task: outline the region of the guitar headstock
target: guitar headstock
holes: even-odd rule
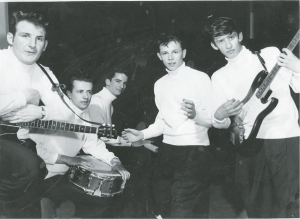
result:
[[[114,124],[110,125],[112,124],[102,124],[102,125],[98,127],[98,134],[97,132],[98,138],[104,137],[109,138],[117,138],[118,135]]]

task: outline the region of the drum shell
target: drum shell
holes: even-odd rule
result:
[[[117,194],[121,193],[121,185],[123,181],[121,177],[122,176],[115,176],[96,173],[87,170],[81,167],[73,166],[70,169],[69,177],[69,181],[71,185],[87,194],[94,196],[103,197],[112,197]]]

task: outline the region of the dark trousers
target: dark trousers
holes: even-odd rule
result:
[[[68,172],[62,176],[63,175],[57,175],[49,178],[44,181],[43,186],[44,190],[48,191],[42,196],[51,199],[57,206],[67,200],[72,201],[75,205],[75,216],[82,218],[101,218],[110,205],[112,204],[113,198],[99,197],[94,196],[86,194],[75,187],[71,186],[68,179]]]
[[[244,158],[237,154],[236,159],[236,184],[238,188],[242,193],[244,204],[249,218],[255,218],[259,217],[268,218],[278,218],[287,217],[287,205],[295,199],[295,195],[299,192],[299,137],[293,137],[295,138],[279,139],[257,139],[253,146],[262,147],[258,154],[250,157]]]
[[[7,140],[0,139],[0,197],[1,201],[8,202],[15,202],[15,206],[21,208],[25,207],[38,199],[41,191],[40,186],[46,175],[47,170],[45,164],[41,158],[36,154],[25,147],[15,142]]]
[[[159,214],[163,217],[180,218],[199,218],[204,207],[208,212],[209,194],[209,188],[210,184],[208,176],[209,174],[209,161],[211,154],[209,151],[209,146],[176,146],[163,143],[159,149],[159,153],[157,159],[154,169],[153,176],[153,183],[154,197],[157,208],[157,214]]]

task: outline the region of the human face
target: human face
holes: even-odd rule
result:
[[[34,24],[24,20],[17,23],[16,27],[16,31],[15,35],[8,33],[7,36],[8,43],[12,46],[13,52],[20,62],[24,64],[29,65],[34,64],[38,60],[42,53],[46,48],[48,43],[45,39],[46,32],[43,27],[36,26]]]
[[[128,77],[123,73],[115,73],[115,75],[111,80],[107,79],[106,80],[106,87],[113,95],[118,96],[124,91],[127,85]]]
[[[173,71],[180,67],[183,63],[183,58],[185,58],[186,54],[186,49],[182,50],[181,46],[179,42],[178,42],[173,41],[169,42],[167,46],[160,45],[160,52],[158,53],[157,54],[160,60],[162,60],[164,64],[168,70]]]
[[[243,33],[237,34],[237,32],[233,32],[233,33],[217,37],[214,38],[214,42],[216,43],[211,43],[211,46],[216,50],[220,50],[220,51],[223,55],[229,59],[235,58],[238,55],[242,48],[241,42],[243,38]]]
[[[83,110],[87,108],[91,100],[92,96],[92,88],[93,86],[91,82],[82,81],[74,80],[73,83],[73,87],[72,92],[68,91],[67,90],[67,94],[70,99],[75,106],[81,110]]]

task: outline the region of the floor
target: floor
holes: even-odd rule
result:
[[[149,189],[149,174],[156,155],[152,152],[141,147],[139,148],[108,148],[119,156],[125,166],[131,174],[131,182],[126,184],[126,188],[116,205],[111,210],[107,217],[114,218],[155,218],[155,217],[152,211],[151,196],[151,189]],[[217,148],[216,150],[215,159],[212,164],[213,166],[213,182],[209,192],[210,199],[209,204],[209,211],[202,215],[205,218],[247,218],[247,215],[236,192],[235,192],[232,180],[232,162],[233,158],[229,156],[227,152]],[[40,218],[41,216],[39,204],[37,203],[31,206],[23,212],[23,218]],[[0,208],[0,218],[7,218]]]

